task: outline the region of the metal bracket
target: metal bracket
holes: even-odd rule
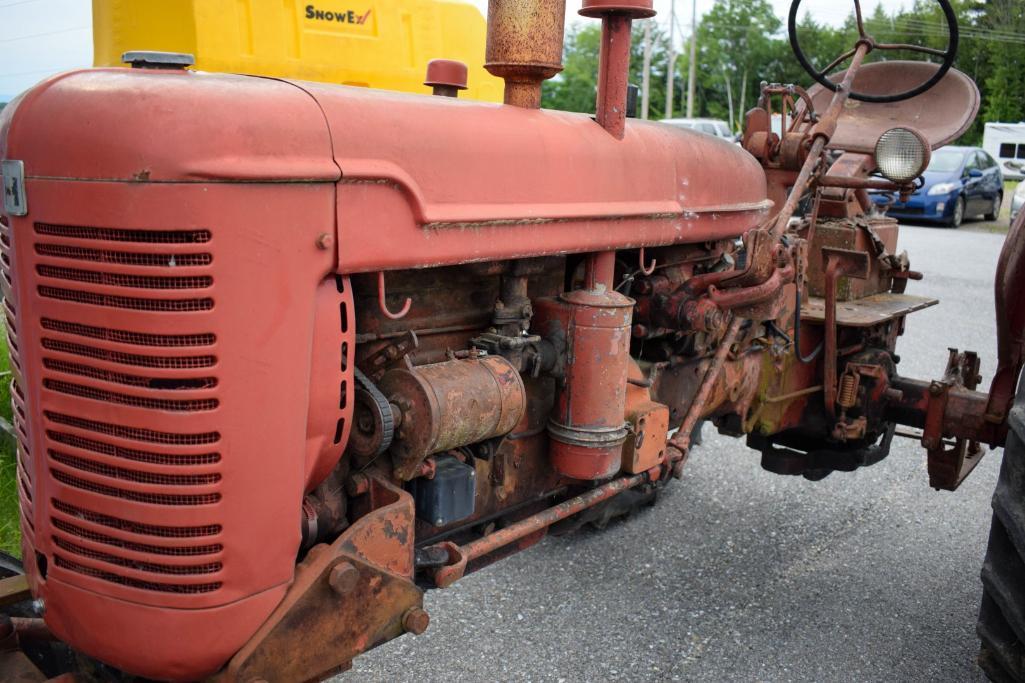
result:
[[[233,657],[226,669],[214,679],[217,683],[251,683],[255,681],[318,681],[347,668],[354,657],[405,632],[421,633],[427,626],[428,615],[422,609],[422,591],[414,584],[414,501],[410,495],[376,474],[366,475],[373,509],[360,517],[331,545],[316,545],[296,568],[294,579],[284,598],[253,638]]]
[[[836,322],[837,302],[837,288],[841,277],[865,279],[869,276],[870,270],[869,253],[827,247],[822,249],[822,257],[824,262],[825,284],[825,317],[824,396],[825,408],[830,416],[836,416],[837,381],[837,339],[838,335]]]
[[[23,216],[27,214],[28,207],[24,181],[24,163],[19,160],[3,160],[0,164],[0,174],[2,178],[4,211],[10,216]]]
[[[943,429],[951,391],[956,388],[963,388],[974,392],[980,380],[980,361],[978,355],[970,350],[960,354],[956,349],[951,348],[944,380],[932,382],[929,388],[930,399],[928,405],[922,439],[922,443],[928,450],[927,466],[931,485],[934,489],[955,491],[983,457],[985,450],[977,441],[961,438],[956,439],[950,448],[943,438]]]
[[[390,340],[387,344],[360,360],[359,365],[360,369],[375,382],[381,379],[387,369],[402,362],[409,354],[417,349],[419,344],[417,335],[410,329],[403,336]]]

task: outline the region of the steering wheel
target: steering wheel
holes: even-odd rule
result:
[[[865,42],[870,49],[915,51],[942,58],[942,62],[937,72],[929,79],[914,89],[892,95],[873,95],[851,91],[849,97],[860,101],[878,103],[889,103],[907,100],[928,90],[937,84],[952,67],[958,51],[959,35],[957,20],[949,0],[937,0],[941,7],[947,24],[949,36],[947,48],[943,51],[918,45],[877,43],[865,30],[860,0],[854,0],[859,39],[855,47],[834,60],[823,70],[818,70],[810,63],[799,44],[797,33],[797,21],[798,11],[802,0],[794,0],[791,5],[788,23],[789,41],[799,63],[818,83],[835,92],[839,89],[839,85],[828,79],[829,74],[840,65],[855,54],[858,46]]]

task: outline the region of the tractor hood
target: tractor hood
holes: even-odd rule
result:
[[[43,81],[4,111],[0,156],[24,161],[26,179],[74,179],[145,183],[260,182],[338,182],[337,244],[340,270],[352,272],[398,267],[424,267],[481,260],[713,240],[742,234],[759,223],[769,212],[764,173],[756,161],[740,148],[708,136],[655,123],[630,121],[624,140],[616,140],[586,115],[276,79],[184,71],[114,68],[74,72]]]

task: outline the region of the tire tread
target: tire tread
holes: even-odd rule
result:
[[[993,514],[990,536],[981,574],[984,589],[977,629],[982,644],[977,662],[989,678],[998,683],[1025,683],[1025,382],[1022,382],[1009,419],[1010,429],[992,502]]]

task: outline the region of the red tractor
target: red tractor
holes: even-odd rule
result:
[[[561,70],[564,0],[491,0],[486,68],[506,81],[505,106],[264,78],[192,72],[186,55],[129,53],[130,68],[91,69],[53,77],[22,95],[0,117],[4,191],[0,259],[13,374],[24,575],[5,580],[2,677],[36,680],[70,671],[77,681],[135,676],[161,680],[306,681],[329,676],[375,645],[429,625],[421,597],[553,533],[615,516],[648,499],[681,473],[702,422],[748,441],[769,471],[813,480],[885,459],[897,424],[921,429],[931,487],[954,490],[990,447],[1006,446],[984,583],[981,662],[994,678],[1025,679],[1025,455],[1022,408],[1012,410],[1023,357],[1025,212],[1008,236],[996,280],[999,368],[987,394],[981,391],[976,355],[953,352],[941,380],[902,377],[894,350],[909,314],[938,302],[905,292],[919,276],[896,250],[898,222],[874,211],[869,190],[909,194],[934,150],[963,134],[978,110],[978,90],[954,68],[958,29],[949,1],[939,0],[950,28],[946,50],[923,49],[941,62],[864,61],[872,51],[909,47],[878,43],[862,29],[852,50],[821,71],[803,55],[791,17],[791,41],[816,87],[769,84],[747,119],[741,147],[691,132],[626,119],[631,20],[653,15],[651,0],[584,0],[582,13],[604,23],[596,117],[539,110],[541,83]],[[461,69],[440,63],[433,79],[440,95],[455,95]]]

